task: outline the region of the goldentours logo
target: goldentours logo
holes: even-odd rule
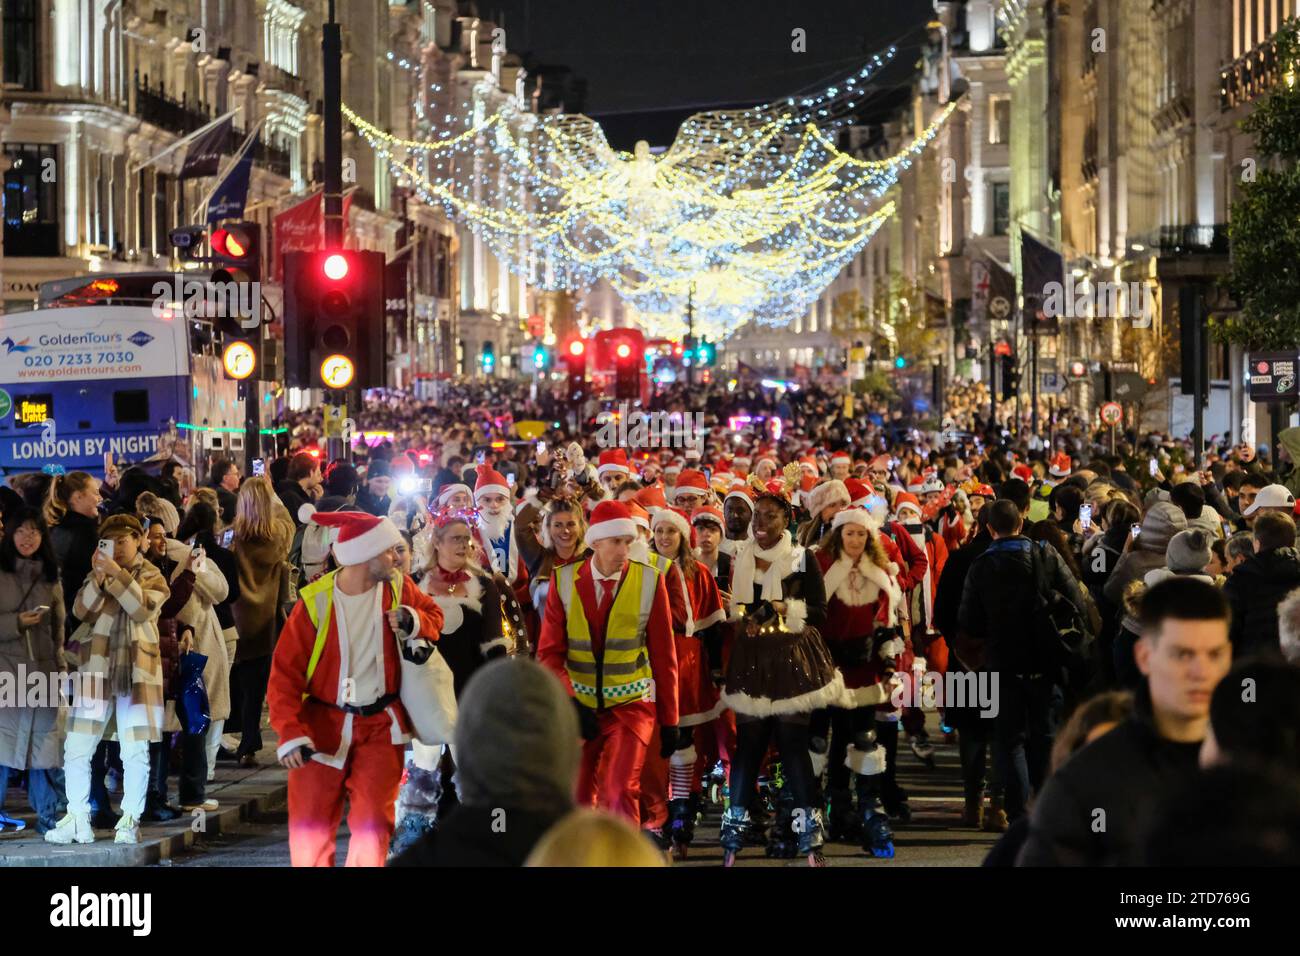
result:
[[[155,297],[151,307],[154,317],[161,319],[180,310],[188,318],[237,318],[243,328],[256,328],[260,323],[261,290],[259,282],[215,281],[185,278],[176,274],[171,282],[159,281],[154,284],[152,291]]]
[[[1095,282],[1085,279],[1076,283],[1074,276],[1067,276],[1065,283],[1051,282],[1044,285],[1043,313],[1050,317],[1079,318],[1132,318],[1134,328],[1150,328],[1155,311],[1154,296],[1150,285],[1143,281],[1125,283]]]
[[[603,448],[678,448],[703,450],[705,426],[703,412],[688,413],[660,411],[648,412],[630,409],[629,403],[623,402],[615,410],[603,411],[597,417],[596,443]]]
[[[73,885],[68,893],[56,893],[51,898],[50,926],[61,928],[105,927],[131,928],[133,936],[150,936],[152,924],[151,917],[152,905],[151,892],[130,892],[108,893],[81,892],[79,886]]]

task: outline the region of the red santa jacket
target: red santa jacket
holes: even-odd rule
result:
[[[896,626],[903,611],[903,595],[897,580],[898,566],[892,559],[888,567],[883,568],[873,562],[867,553],[859,557],[858,569],[866,585],[855,593],[850,586],[850,562],[845,556],[836,561],[828,552],[818,552],[817,557],[822,570],[827,598],[827,617],[821,632],[834,657],[837,643],[850,642],[872,636],[877,628]],[[893,662],[902,651],[902,641],[893,639],[881,646],[873,647],[870,658],[860,663],[841,667],[846,687],[855,706],[878,706],[888,700],[888,687],[883,682],[887,661]]]
[[[678,690],[678,672],[669,597],[664,578],[660,574],[646,630],[646,643],[650,666],[654,681],[656,712],[660,726],[677,726],[679,721]],[[572,697],[573,691],[566,667],[568,640],[566,615],[563,602],[554,581],[549,589],[537,652],[537,660],[557,676]],[[591,568],[592,556],[587,556],[578,567],[576,588],[591,634],[594,653],[599,657],[603,654],[605,623],[600,617]],[[620,586],[626,575],[626,566],[620,578]]]
[[[273,657],[267,692],[271,723],[281,741],[276,756],[283,756],[304,743],[317,752],[312,758],[333,767],[343,767],[350,747],[353,715],[341,709],[347,691],[348,668],[342,667],[343,653],[332,599],[333,575],[313,583],[324,588],[329,619],[325,645],[309,682],[306,676],[317,635],[305,602],[316,598],[311,590],[305,587],[280,635]],[[436,642],[443,623],[443,613],[431,597],[423,593],[409,576],[402,575],[400,605],[411,613],[418,625],[413,635]],[[377,623],[383,628],[382,647],[385,694],[396,694],[400,687],[400,665],[398,641],[385,613]],[[409,740],[413,724],[399,700],[385,708],[392,720],[392,743],[401,744]],[[392,591],[385,583],[381,606],[385,612],[392,606]]]

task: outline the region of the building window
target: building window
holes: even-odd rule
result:
[[[298,31],[306,15],[304,11],[283,0],[268,0],[264,20],[264,59],[289,74],[298,76]]]
[[[1010,220],[1010,183],[991,183],[992,194],[993,226],[993,236],[1003,236],[1009,234]]]
[[[1011,117],[1011,100],[1009,95],[998,95],[989,97],[989,143],[993,145],[1008,144],[1010,139]]]
[[[59,183],[46,170],[54,171],[57,159],[56,146],[47,144],[11,144],[4,144],[4,153],[11,163],[4,179],[4,239],[7,255],[56,257],[62,254],[59,230]]]
[[[37,66],[39,62],[37,13],[38,0],[9,0],[5,4],[3,19],[4,39],[4,85],[25,90],[36,90]]]

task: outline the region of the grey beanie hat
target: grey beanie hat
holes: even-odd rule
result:
[[[581,751],[576,710],[557,677],[530,659],[517,657],[490,662],[481,667],[468,682],[460,702],[458,720],[454,734],[457,782],[463,804],[478,806],[563,810],[573,805]]]
[[[1187,530],[1188,524],[1186,517],[1178,507],[1167,501],[1161,501],[1152,505],[1146,513],[1141,525],[1141,534],[1137,542],[1145,551],[1166,551],[1170,541],[1177,533]]]
[[[1166,556],[1167,567],[1175,574],[1201,572],[1211,560],[1211,539],[1202,529],[1193,529],[1176,533],[1171,539],[1167,547]]]

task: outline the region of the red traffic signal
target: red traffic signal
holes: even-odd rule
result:
[[[577,357],[584,355],[585,351],[585,343],[580,339],[574,339],[569,343],[568,352],[570,356]]]
[[[348,276],[349,268],[349,262],[345,255],[338,253],[334,253],[325,257],[323,264],[323,271],[326,277],[334,281],[340,281]]]

